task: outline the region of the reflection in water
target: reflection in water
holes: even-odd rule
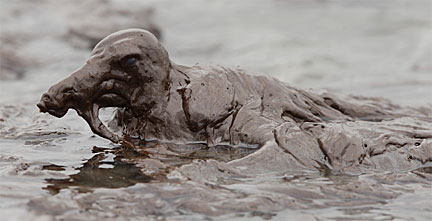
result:
[[[195,159],[212,159],[224,162],[228,162],[237,159],[242,158],[258,150],[260,148],[253,146],[243,146],[235,147],[227,145],[218,145],[210,147],[203,143],[192,143],[194,144],[180,145],[173,145],[171,144],[168,146],[169,150],[188,158],[192,160]]]
[[[54,165],[56,164],[51,164],[49,165],[45,165],[41,168],[44,170],[60,171],[64,171],[64,169],[65,171],[64,166]]]
[[[112,149],[97,147],[93,147],[94,156],[85,162],[82,167],[78,168],[79,172],[64,179],[56,179],[52,178],[44,180],[50,185],[43,188],[53,194],[57,194],[61,189],[65,189],[71,187],[75,187],[81,192],[89,192],[93,188],[118,188],[131,186],[138,183],[159,182],[167,181],[166,175],[170,170],[170,168],[177,167],[191,162],[196,159],[213,159],[225,162],[241,158],[256,151],[259,148],[243,147],[233,147],[225,145],[218,145],[213,147],[209,147],[204,144],[196,143],[183,145],[152,142],[148,142],[144,144],[140,143],[130,144],[134,147],[128,146],[120,146]],[[145,166],[142,162],[146,159],[156,160],[166,166],[151,175],[147,175],[142,172]],[[54,170],[59,171],[64,170],[64,167],[52,164],[42,167],[46,170]],[[111,162],[107,162],[106,159],[109,154],[113,154],[115,156]],[[135,166],[140,162],[140,167]]]
[[[69,187],[76,186],[80,192],[89,192],[91,187],[116,188],[131,186],[137,183],[143,183],[150,182],[152,178],[143,174],[134,164],[125,163],[117,159],[112,162],[99,162],[103,159],[105,154],[101,153],[96,155],[85,163],[79,170],[77,174],[70,175],[69,178],[63,179],[46,179],[46,182],[51,184],[44,188],[52,194],[56,194],[61,190]],[[113,168],[100,168],[104,165],[109,165]]]

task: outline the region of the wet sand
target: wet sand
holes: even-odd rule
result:
[[[225,168],[223,162],[241,157],[254,151],[245,147],[239,150],[221,146],[211,149],[199,144],[173,147],[163,143],[146,143],[136,150],[116,145],[93,135],[84,121],[71,111],[61,120],[39,113],[35,105],[44,91],[51,85],[65,77],[85,61],[90,53],[87,49],[74,47],[61,36],[66,32],[64,15],[72,3],[60,5],[55,3],[23,1],[9,3],[2,1],[1,32],[17,36],[19,56],[38,60],[38,65],[26,70],[21,80],[0,81],[0,213],[9,220],[94,219],[122,220],[139,218],[178,220],[225,219],[320,220],[325,219],[426,220],[431,217],[431,174],[429,165],[417,170],[353,174],[337,173],[324,166],[318,170],[304,170],[246,176]],[[350,93],[386,97],[401,105],[424,106],[430,103],[431,66],[430,61],[430,1],[379,3],[374,1],[345,3],[329,1],[286,2],[274,0],[270,5],[252,1],[248,7],[237,3],[229,7],[223,7],[226,2],[208,3],[208,9],[201,11],[194,4],[197,0],[179,6],[171,2],[159,1],[151,2],[155,7],[155,20],[162,27],[164,44],[177,62],[186,64],[214,62],[226,65],[237,65],[256,73],[267,73],[300,87],[328,88],[339,93]],[[103,120],[107,120],[111,114],[110,109],[102,113]],[[215,23],[214,16],[220,20]]]

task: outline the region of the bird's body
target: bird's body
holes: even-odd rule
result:
[[[243,70],[217,66],[197,66],[189,67],[178,65],[170,60],[166,51],[152,34],[144,30],[132,29],[115,33],[102,40],[95,48],[88,62],[68,78],[55,85],[43,96],[39,105],[41,111],[48,112],[59,117],[63,116],[69,108],[73,108],[85,119],[96,134],[116,142],[130,136],[174,142],[205,142],[210,146],[222,143],[235,146],[240,144],[255,145],[261,149],[244,158],[230,162],[235,167],[257,173],[271,169],[277,164],[279,169],[294,168],[313,168],[325,164],[335,168],[356,171],[368,170],[411,169],[432,162],[432,119],[430,113],[420,110],[402,108],[382,99],[351,96],[340,97],[324,92],[314,92],[298,89],[278,80],[269,77],[248,75]],[[108,129],[98,118],[98,110],[103,107],[120,107],[116,117],[109,125],[114,129],[120,129],[122,133],[121,138]],[[261,158],[260,162],[268,162],[268,164],[255,165],[253,160],[257,157]]]

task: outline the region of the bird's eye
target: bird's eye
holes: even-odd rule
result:
[[[133,57],[128,59],[127,59],[125,63],[125,66],[134,66],[136,64],[137,60],[137,59]]]
[[[120,63],[123,68],[132,68],[136,67],[138,60],[139,57],[135,56],[128,56],[124,58],[123,58]]]

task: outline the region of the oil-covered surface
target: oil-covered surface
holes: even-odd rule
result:
[[[431,215],[431,168],[427,158],[431,153],[417,153],[417,157],[411,156],[411,161],[420,163],[417,169],[414,163],[400,168],[367,168],[361,171],[344,170],[345,165],[334,159],[331,164],[316,163],[313,168],[292,168],[281,171],[270,170],[261,165],[277,165],[277,161],[263,157],[252,158],[249,166],[233,168],[231,161],[261,153],[252,145],[206,145],[207,141],[198,143],[175,144],[164,142],[145,143],[132,140],[126,145],[117,145],[92,134],[87,124],[73,110],[60,119],[39,113],[35,105],[48,87],[65,78],[88,59],[89,51],[77,48],[60,36],[65,30],[63,12],[69,6],[50,5],[48,1],[20,1],[16,2],[2,2],[2,33],[12,33],[16,41],[23,39],[16,47],[20,55],[37,58],[38,65],[24,72],[21,80],[1,81],[0,132],[0,214],[10,220],[35,219],[149,219],[188,220],[217,219],[271,219],[275,220],[370,219],[380,220],[403,219],[429,219]],[[343,92],[388,97],[401,108],[392,112],[412,116],[385,120],[378,132],[390,132],[381,139],[393,139],[392,134],[402,134],[413,139],[408,144],[386,141],[397,156],[412,153],[411,149],[427,144],[419,141],[429,137],[430,123],[420,117],[428,114],[430,98],[430,38],[428,38],[430,5],[429,1],[379,3],[374,1],[345,3],[307,1],[306,3],[277,1],[264,5],[252,1],[249,5],[206,2],[208,8],[197,8],[203,2],[177,3],[159,1],[154,3],[156,19],[162,26],[166,46],[171,58],[181,64],[209,61],[241,66],[249,72],[271,73],[298,88],[329,88],[339,92],[331,94],[345,102],[353,102]],[[362,124],[357,121],[333,127],[335,134],[352,130],[355,136],[371,136],[371,131],[356,131],[355,127],[372,128],[380,123],[378,119],[369,118]],[[112,117],[108,109],[99,114],[105,124]],[[390,108],[389,103],[379,100],[369,100]],[[264,167],[264,171],[245,172],[244,168],[257,169]],[[304,124],[303,130],[312,129],[314,123]],[[374,158],[388,153],[375,150]],[[320,21],[320,28],[314,26],[312,21]],[[334,30],[347,30],[338,32],[338,38],[334,37]],[[329,137],[321,143],[333,143]],[[319,36],[319,40],[313,41],[314,36]]]
[[[358,96],[339,96],[326,92],[305,91],[273,78],[249,75],[244,70],[218,66],[183,66],[175,64],[170,58],[166,50],[154,35],[144,29],[125,29],[108,36],[98,43],[85,63],[68,77],[49,88],[37,105],[41,111],[61,118],[72,108],[87,122],[94,133],[115,143],[131,144],[128,137],[135,137],[142,140],[157,140],[175,143],[203,142],[210,147],[220,144],[226,144],[235,147],[242,144],[259,148],[257,153],[229,162],[230,166],[245,173],[263,173],[314,167],[327,164],[338,170],[357,172],[361,171],[406,170],[422,167],[432,162],[432,108],[415,108],[401,107],[381,98],[373,98]],[[115,106],[116,112],[108,127],[99,119],[99,109]],[[120,130],[118,135],[112,130]]]

